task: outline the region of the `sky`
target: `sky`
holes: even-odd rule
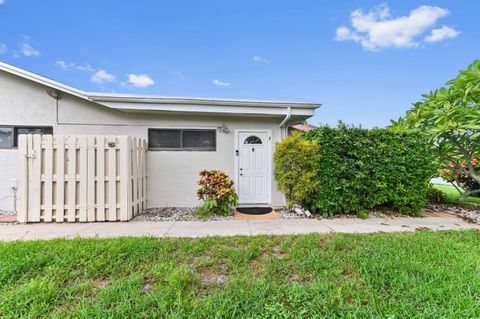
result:
[[[307,1],[303,0],[289,1],[193,1],[110,1],[0,0],[0,60],[87,91],[222,98],[285,100],[315,102],[323,104],[309,121],[313,125],[326,124],[334,125],[339,121],[365,127],[383,127],[399,117],[426,93],[441,86],[480,56],[480,27],[478,18],[480,0],[422,1]]]

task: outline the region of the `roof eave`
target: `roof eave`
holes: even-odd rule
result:
[[[206,114],[213,114],[258,115],[278,117],[285,116],[288,107],[268,106],[260,105],[256,104],[252,105],[247,105],[243,104],[239,105],[216,105],[211,103],[209,104],[196,104],[192,103],[186,104],[158,103],[137,103],[129,101],[114,101],[107,101],[109,102],[95,100],[95,102],[110,108],[125,112],[145,113],[156,112],[172,112]],[[307,118],[314,115],[315,109],[313,108],[306,108],[296,107],[292,109],[292,115],[301,116]]]
[[[283,101],[256,100],[224,99],[201,98],[179,97],[174,97],[154,96],[144,95],[100,94],[87,92],[86,95],[93,101],[101,103],[116,104],[133,103],[138,105],[143,104],[143,108],[147,110],[151,109],[150,104],[187,105],[204,105],[250,107],[270,107],[287,108],[285,107],[315,109],[320,107],[322,105],[318,103]]]

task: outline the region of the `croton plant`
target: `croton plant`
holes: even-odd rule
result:
[[[236,206],[238,203],[238,197],[234,187],[234,183],[225,172],[218,170],[204,170],[200,172],[200,179],[198,182],[200,188],[197,192],[198,198],[204,201],[204,208],[212,211],[213,213],[225,216],[229,214],[232,206]]]

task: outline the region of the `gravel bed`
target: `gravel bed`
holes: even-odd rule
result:
[[[434,212],[442,212],[452,214],[471,222],[480,224],[480,206],[467,204],[463,205],[439,204],[430,204],[426,207]]]
[[[304,219],[307,217],[303,215],[299,215],[292,211],[290,211],[285,208],[281,208],[279,209],[275,209],[281,219]]]
[[[148,209],[143,213],[135,217],[130,221],[134,222],[138,222],[149,221],[153,222],[166,221],[209,221],[230,220],[234,220],[234,215],[224,216],[217,216],[215,215],[206,220],[193,215],[195,208],[185,207],[162,207],[160,208],[154,208]],[[277,209],[280,219],[298,219],[305,218],[305,216],[300,216],[293,212],[289,212],[288,210],[284,209]]]
[[[164,221],[207,221],[230,220],[234,220],[233,215],[228,216],[224,217],[215,215],[206,220],[205,220],[193,215],[195,208],[187,207],[162,207],[158,208],[151,208],[133,218],[131,221],[133,222],[142,221],[140,222],[147,221],[155,222]]]
[[[209,221],[230,220],[234,220],[234,216],[230,215],[224,217],[215,215],[207,219],[203,219],[193,215],[195,208],[187,207],[162,207],[158,208],[151,208],[133,218],[131,222],[141,222],[148,221],[152,222],[169,221]],[[281,219],[303,219],[308,218],[303,215],[299,215],[292,211],[290,211],[285,208],[275,208],[276,211]],[[326,217],[316,214],[311,217],[314,219],[325,219],[348,218],[359,218],[354,214],[342,214],[331,217]],[[369,217],[391,217],[394,215],[386,215],[380,212],[371,211]]]

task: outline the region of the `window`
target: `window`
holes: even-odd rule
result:
[[[12,148],[12,127],[0,127],[0,149],[7,149]]]
[[[0,149],[7,149],[18,146],[18,134],[53,134],[53,127],[31,126],[0,126]]]
[[[149,137],[149,150],[173,150],[196,151],[216,151],[216,130],[192,129],[149,129],[148,133]]]
[[[259,137],[252,135],[250,136],[245,139],[244,144],[262,144],[262,140]]]
[[[43,127],[29,126],[25,126],[19,127],[21,126],[15,126],[14,129],[14,147],[18,147],[18,135],[23,134],[39,134],[43,135],[48,134],[53,134],[53,128],[51,127]]]

